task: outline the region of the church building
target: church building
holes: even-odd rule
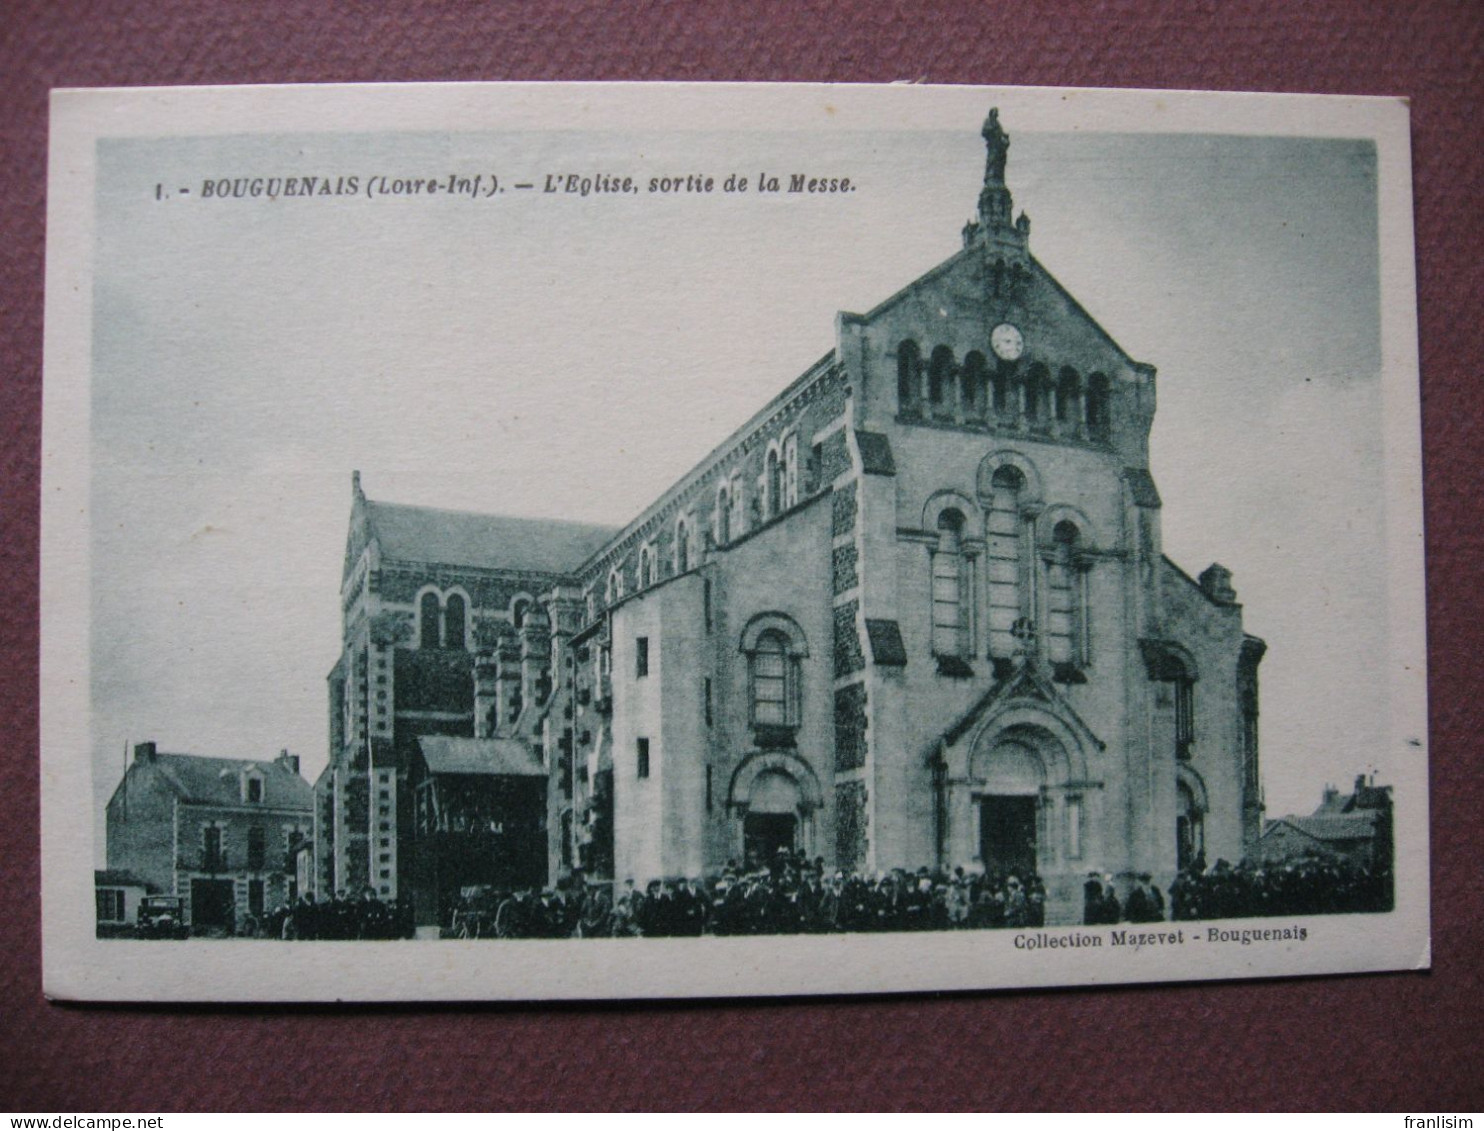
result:
[[[1246,634],[1230,571],[1215,563],[1193,577],[1161,553],[1161,496],[1148,466],[1156,370],[1125,353],[1029,252],[1029,218],[1015,212],[1005,176],[1009,139],[991,110],[983,185],[959,252],[868,312],[837,315],[835,346],[627,526],[611,529],[432,510],[368,501],[356,479],[342,590],[344,649],[330,677],[331,763],[318,784],[315,838],[321,891],[373,886],[383,898],[411,897],[420,923],[437,923],[462,885],[554,882],[573,871],[612,880],[708,875],[792,848],[845,872],[954,867],[1039,874],[1047,887],[1047,922],[1076,922],[1087,873],[1111,873],[1122,887],[1143,871],[1165,884],[1187,862],[1253,855],[1262,823],[1257,740],[1259,640]]]

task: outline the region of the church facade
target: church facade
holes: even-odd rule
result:
[[[342,591],[343,652],[330,677],[330,764],[317,787],[316,862],[321,891],[371,886],[384,898],[409,897],[429,924],[463,883],[551,883],[572,871],[614,880],[711,874],[793,848],[844,872],[958,867],[1039,874],[1046,885],[1048,922],[1076,921],[1088,872],[1167,882],[1184,863],[1252,855],[1261,829],[1256,676],[1265,645],[1245,632],[1230,572],[1214,563],[1194,578],[1161,553],[1160,495],[1148,464],[1156,371],[1129,357],[1029,252],[1029,219],[1015,212],[1005,177],[1009,140],[991,111],[983,188],[958,253],[866,314],[838,314],[835,346],[626,527],[611,530],[373,503],[356,482]]]

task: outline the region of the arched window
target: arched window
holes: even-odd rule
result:
[[[1177,760],[1188,761],[1192,758],[1194,733],[1194,681],[1187,674],[1175,680],[1175,749]]]
[[[511,610],[511,623],[514,628],[519,629],[523,627],[531,603],[526,598],[518,598],[513,604]]]
[[[786,509],[797,504],[799,495],[798,439],[796,434],[790,434],[784,440],[782,450],[783,483],[782,488],[783,507]]]
[[[1058,424],[1076,423],[1078,417],[1078,399],[1080,395],[1080,378],[1077,371],[1067,366],[1061,370],[1055,391],[1054,416]]]
[[[466,602],[460,594],[453,594],[448,597],[445,607],[444,646],[451,650],[463,650],[466,646]]]
[[[968,649],[966,645],[967,628],[963,597],[963,565],[960,544],[965,519],[958,509],[946,509],[938,518],[938,543],[932,554],[932,644],[934,656],[964,657]]]
[[[991,376],[992,407],[994,416],[1004,418],[1009,412],[1012,377],[1015,368],[1013,362],[1000,361]]]
[[[1047,560],[1046,627],[1047,656],[1053,665],[1069,665],[1080,667],[1086,663],[1085,599],[1082,591],[1085,575],[1077,567],[1075,559],[1081,536],[1078,527],[1068,519],[1054,525],[1051,552]]]
[[[800,701],[800,661],[807,653],[803,636],[796,623],[786,616],[778,613],[762,613],[751,619],[742,633],[741,651],[747,656],[751,721],[756,731],[753,739],[761,746],[792,746],[792,733],[798,727],[801,716]]]
[[[733,538],[741,537],[747,531],[746,516],[746,499],[742,484],[740,473],[733,475],[730,487],[730,499],[731,503],[730,520],[730,530]]]
[[[1167,645],[1156,644],[1145,650],[1150,679],[1171,684],[1174,717],[1173,722],[1174,754],[1178,762],[1189,762],[1193,755],[1194,729],[1194,688],[1197,674],[1181,652]]]
[[[682,574],[688,571],[690,567],[689,558],[689,534],[686,522],[683,518],[677,525],[675,535],[675,570],[677,574]]]
[[[988,381],[987,367],[983,354],[977,351],[972,351],[966,356],[961,377],[961,400],[963,416],[967,419],[976,420],[983,420],[986,414],[986,388]]]
[[[766,459],[765,484],[765,519],[774,517],[782,511],[782,471],[777,449],[770,447]]]
[[[929,402],[936,409],[942,409],[948,402],[950,385],[952,380],[954,363],[952,351],[945,344],[934,348],[930,361],[928,379]]]
[[[1046,420],[1045,407],[1046,390],[1050,380],[1048,371],[1045,366],[1038,363],[1029,367],[1025,383],[1025,400],[1024,413],[1026,421],[1033,426],[1044,424]]]
[[[898,389],[899,413],[916,413],[920,397],[920,352],[916,342],[909,339],[901,342],[897,351],[898,373]]]
[[[718,492],[716,514],[716,540],[718,545],[725,546],[731,541],[731,502],[728,488],[724,483]]]
[[[1086,424],[1089,435],[1098,440],[1107,440],[1110,430],[1110,394],[1108,378],[1100,373],[1093,373],[1089,379],[1085,407]]]
[[[790,666],[786,639],[779,631],[764,632],[758,640],[752,655],[752,689],[753,723],[765,726],[785,726],[790,724],[789,700]]]
[[[440,647],[440,604],[438,595],[433,592],[427,592],[421,597],[419,605],[420,615],[419,639],[421,649],[436,649]]]
[[[622,570],[621,566],[615,566],[610,571],[608,578],[606,594],[606,602],[610,607],[622,599],[624,592]]]
[[[991,657],[1007,659],[1014,655],[1018,643],[1014,633],[1016,621],[1028,615],[1028,598],[1024,564],[1024,521],[1021,516],[1020,495],[1025,486],[1025,477],[1016,467],[1007,464],[996,470],[991,481],[991,497],[988,515],[987,547],[988,614]]]
[[[652,583],[652,575],[651,556],[649,548],[646,546],[641,549],[639,559],[639,589],[648,588]]]

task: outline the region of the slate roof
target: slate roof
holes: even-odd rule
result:
[[[108,869],[104,870],[95,870],[95,886],[108,887],[136,887],[146,891],[150,891],[150,885],[130,871],[117,869]]]
[[[862,467],[865,474],[888,476],[895,475],[896,471],[889,439],[886,435],[864,430],[856,429],[856,439],[862,462]]]
[[[616,533],[616,527],[482,514],[367,500],[366,507],[371,534],[379,541],[384,557],[403,561],[558,574],[572,573]]]
[[[533,750],[522,740],[511,738],[475,738],[444,736],[424,736],[419,739],[421,750],[431,772],[437,774],[473,774],[497,776],[547,776],[547,771]]]
[[[1365,811],[1339,816],[1312,816],[1308,817],[1288,816],[1272,822],[1268,830],[1279,824],[1287,824],[1317,840],[1331,842],[1371,839],[1374,835],[1376,816],[1375,811]]]
[[[1124,477],[1129,484],[1136,505],[1145,508],[1162,508],[1161,499],[1151,474],[1147,469],[1129,467],[1124,469]]]
[[[153,763],[161,776],[171,785],[182,800],[195,803],[228,806],[302,810],[307,814],[312,812],[314,790],[305,779],[282,762],[219,758],[186,754],[156,753]],[[241,775],[248,767],[260,771],[264,784],[262,803],[243,802]]]

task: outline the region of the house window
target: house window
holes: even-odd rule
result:
[[[265,899],[265,885],[263,880],[259,879],[249,880],[247,887],[248,905],[248,913],[254,916],[260,916],[264,913]]]
[[[932,555],[932,652],[938,656],[961,657],[965,654],[966,619],[963,598],[963,560],[960,550],[960,541],[965,517],[956,509],[949,509],[942,512],[938,520],[939,541]]]
[[[682,574],[688,571],[690,567],[689,558],[689,538],[687,525],[683,519],[677,525],[675,537],[675,569],[677,574]]]
[[[246,801],[250,803],[261,803],[263,799],[263,780],[256,776],[249,776],[246,781]]]
[[[639,565],[639,588],[646,588],[652,584],[651,554],[647,546],[640,550]]]
[[[420,612],[420,647],[424,649],[437,649],[440,645],[440,607],[438,595],[429,591],[421,597],[419,606]]]
[[[448,597],[445,608],[445,620],[444,639],[445,647],[452,650],[464,650],[466,635],[466,602],[460,594],[453,594]]]
[[[616,566],[610,572],[607,585],[607,604],[611,606],[621,600],[624,594],[623,578],[621,567]]]
[[[704,723],[709,728],[714,724],[713,702],[713,686],[711,677],[705,677],[703,682]]]
[[[789,658],[787,654],[787,642],[780,632],[765,632],[759,639],[752,660],[753,722],[760,725],[784,726],[788,724]]]
[[[713,599],[711,578],[707,577],[703,582],[703,615],[704,629],[707,634],[711,633],[713,629],[713,608],[712,603]]]
[[[265,830],[260,826],[253,826],[248,829],[247,846],[247,867],[252,870],[261,870],[264,866],[266,851],[266,839]]]
[[[125,919],[124,903],[124,892],[114,889],[98,889],[96,893],[96,904],[97,918],[99,922],[119,922]]]
[[[647,677],[649,673],[649,638],[640,636],[636,641],[636,676],[640,678]]]
[[[636,740],[636,776],[641,779],[647,779],[650,775],[650,740],[645,737],[641,737]]]
[[[1024,581],[1023,520],[1020,511],[1020,496],[1025,484],[1024,476],[1016,467],[1006,465],[999,468],[992,477],[991,500],[988,518],[987,565],[990,656],[1009,659],[1014,653],[1018,642],[1014,632],[1016,622],[1026,616],[1026,586]]]
[[[225,855],[222,845],[222,827],[215,825],[208,825],[203,828],[203,855],[202,868],[206,871],[217,871],[224,870],[226,866]]]

